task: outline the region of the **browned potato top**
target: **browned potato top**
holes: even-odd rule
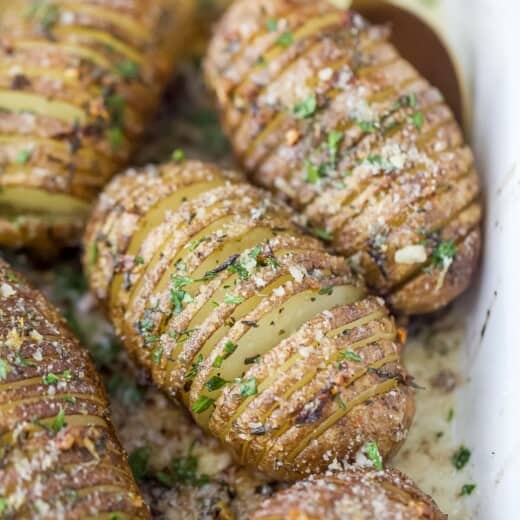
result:
[[[11,247],[29,246],[41,251],[77,243],[90,203],[110,177],[127,163],[144,128],[159,103],[162,91],[171,74],[174,55],[181,48],[183,28],[195,4],[194,0],[130,0],[122,2],[110,0],[59,0],[47,2],[16,0],[0,11],[0,158],[0,245]]]
[[[444,520],[448,517],[442,513],[431,498],[419,490],[413,482],[399,471],[394,469],[379,471],[363,469],[348,469],[338,473],[330,473],[322,477],[312,477],[276,494],[265,502],[250,520],[424,520]]]
[[[349,258],[353,266],[365,274],[368,283],[398,311],[409,314],[431,312],[447,304],[468,286],[479,256],[481,206],[478,198],[480,189],[472,155],[444,98],[388,43],[388,29],[371,26],[355,13],[339,9],[326,0],[237,0],[219,23],[204,66],[208,82],[216,92],[224,124],[237,156],[255,182],[269,188],[298,208],[332,248]]]
[[[199,162],[183,161],[129,172],[113,180],[102,195],[87,229],[85,263],[92,289],[104,303],[120,337],[161,388],[185,403],[198,424],[228,445],[240,462],[257,468],[274,477],[291,480],[328,467],[335,459],[351,460],[371,442],[383,457],[389,457],[403,441],[413,414],[413,400],[400,359],[400,345],[394,323],[381,299],[367,296],[362,282],[354,275],[344,259],[329,255],[318,240],[301,232],[288,208],[272,199],[267,193],[242,182],[239,176]]]
[[[75,519],[97,518],[126,520],[149,518],[149,513],[140,496],[122,448],[117,439],[108,414],[108,402],[94,367],[85,349],[80,346],[54,308],[17,273],[13,272],[4,261],[0,260],[0,516],[6,519],[54,519],[58,518]]]

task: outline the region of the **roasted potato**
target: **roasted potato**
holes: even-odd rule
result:
[[[368,296],[361,280],[353,274],[344,259],[329,255],[317,239],[305,235],[292,223],[293,213],[264,192],[241,181],[238,175],[199,162],[183,161],[126,173],[112,181],[102,195],[88,225],[85,242],[85,266],[93,291],[104,304],[118,332],[135,358],[148,369],[157,385],[186,404],[198,424],[228,445],[240,461],[277,478],[291,480],[326,468],[335,458],[352,460],[367,443],[376,443],[383,458],[391,456],[405,438],[413,413],[413,395],[399,357],[401,348],[394,323],[381,299]]]
[[[305,481],[298,482],[290,488],[279,492],[265,502],[250,520],[374,520],[443,520],[447,519],[430,497],[419,490],[413,482],[396,469],[388,469],[384,471],[377,471],[370,469],[355,468],[319,477],[312,477]]]
[[[59,0],[47,2],[16,0],[0,7],[0,161],[0,246],[17,248],[23,246],[50,254],[61,247],[77,244],[91,202],[109,178],[126,164],[146,124],[159,102],[163,88],[170,77],[175,52],[182,47],[183,30],[194,8],[194,0],[158,0],[151,3],[144,0]]]
[[[17,273],[13,272],[4,261],[0,260],[0,445],[0,517],[4,519],[83,519],[90,518],[147,519],[150,515],[140,496],[124,452],[117,438],[108,413],[108,403],[100,380],[86,350],[80,346],[55,309]]]
[[[479,185],[471,150],[466,146],[460,129],[439,91],[430,85],[388,42],[388,28],[371,26],[355,13],[337,8],[327,0],[239,0],[233,4],[218,26],[205,62],[206,81],[216,93],[224,125],[237,157],[256,183],[271,189],[301,211],[333,249],[349,258],[379,295],[385,296],[393,308],[404,314],[428,313],[444,306],[467,288],[476,267],[481,243]]]

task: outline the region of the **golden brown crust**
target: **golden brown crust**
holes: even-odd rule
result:
[[[77,202],[88,205],[112,175],[127,163],[148,121],[158,105],[162,91],[171,74],[173,57],[178,53],[186,20],[190,18],[195,4],[192,0],[160,0],[151,4],[138,0],[120,2],[83,0],[75,2],[68,0],[41,3],[17,0],[3,14],[1,24],[2,40],[0,51],[0,189],[0,245],[17,248],[21,246],[45,252],[78,242],[77,226],[59,226],[60,218],[67,218],[66,208],[75,215],[77,221],[84,222],[86,214],[85,208],[74,209]],[[13,217],[29,218],[33,229],[49,238],[54,235],[47,230],[56,225],[55,242],[31,240],[24,231],[8,224]],[[46,199],[27,207],[18,191],[30,187],[36,191],[31,200],[37,201],[40,192]],[[61,206],[54,204],[53,195],[70,197]]]
[[[421,492],[411,480],[396,469],[388,469],[384,471],[377,471],[359,468],[349,468],[337,473],[328,473],[322,477],[314,476],[305,481],[299,482],[287,489],[280,491],[261,505],[260,509],[253,514],[251,520],[289,520],[293,519],[310,520],[370,520],[376,518],[380,520],[446,520],[447,516],[441,512],[431,497]]]
[[[239,176],[196,161],[183,161],[126,173],[110,182],[87,226],[85,264],[92,290],[103,303],[130,353],[150,372],[156,384],[188,406],[197,422],[231,448],[238,460],[277,478],[292,480],[327,468],[335,459],[352,461],[367,442],[376,442],[382,457],[389,458],[404,440],[413,415],[413,397],[402,365],[394,322],[381,300],[366,296],[365,289],[343,258],[329,255],[317,239],[301,234],[288,207],[274,201],[266,192],[241,182]]]
[[[224,127],[231,139],[236,154],[255,182],[272,190],[302,212],[310,225],[324,230],[330,237],[329,246],[351,259],[365,276],[368,284],[402,313],[416,314],[434,311],[450,302],[469,285],[479,256],[480,214],[457,240],[446,237],[448,228],[472,205],[480,209],[478,178],[473,165],[473,157],[452,114],[443,99],[389,43],[387,29],[370,26],[355,13],[335,8],[329,1],[292,0],[237,1],[219,23],[205,62],[206,79],[217,95]]]
[[[98,515],[120,514],[122,518],[149,519],[149,513],[140,496],[125,455],[110,421],[107,400],[100,380],[86,350],[81,347],[55,309],[17,273],[13,272],[5,262],[0,260],[0,438],[0,494],[5,518],[57,518],[78,519]]]

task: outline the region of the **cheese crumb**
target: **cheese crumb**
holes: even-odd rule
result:
[[[5,282],[1,284],[0,289],[0,294],[3,298],[7,298],[15,294],[17,292],[12,288],[13,287]]]
[[[424,245],[417,244],[419,245],[412,245],[406,246],[396,251],[394,258],[396,263],[403,264],[409,264],[424,263],[427,259],[427,253]]]

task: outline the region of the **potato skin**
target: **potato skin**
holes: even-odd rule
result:
[[[325,230],[330,236],[329,247],[348,258],[365,276],[368,284],[398,312],[406,314],[429,313],[445,306],[468,287],[478,263],[481,238],[481,218],[480,187],[471,152],[465,144],[460,128],[442,97],[388,42],[388,28],[371,26],[353,11],[340,10],[326,0],[262,0],[258,2],[235,1],[217,27],[205,61],[206,81],[216,94],[223,124],[238,158],[254,182],[272,190],[304,214],[310,226]]]
[[[78,244],[90,204],[109,179],[127,164],[143,131],[158,105],[164,88],[171,75],[174,60],[182,48],[183,28],[192,17],[196,2],[192,0],[159,0],[152,3],[136,0],[126,2],[87,0],[39,3],[26,0],[16,0],[3,10],[0,24],[2,43],[0,49],[0,162],[2,169],[0,203],[0,246],[12,248],[25,247],[39,254],[51,255],[61,248]],[[9,197],[10,191],[30,188],[49,194],[69,196],[70,215],[57,208],[51,199],[34,209],[26,209],[22,195]]]
[[[0,259],[0,332],[2,339],[0,350],[0,456],[2,463],[0,470],[0,496],[5,502],[2,518],[55,518],[78,519],[103,515],[117,515],[121,518],[149,519],[149,513],[139,494],[124,452],[117,438],[109,416],[108,403],[102,384],[86,350],[81,347],[56,310],[34,289],[4,261]],[[32,506],[39,507],[37,516]]]
[[[155,383],[174,398],[184,402],[198,424],[230,448],[239,462],[261,470],[276,479],[293,480],[327,468],[335,459],[353,460],[367,442],[376,442],[383,457],[389,458],[404,440],[414,412],[413,396],[401,359],[395,324],[381,300],[367,295],[363,284],[342,258],[330,255],[316,238],[301,233],[290,210],[261,190],[242,182],[239,175],[193,160],[129,171],[115,178],[104,191],[86,229],[84,261],[91,289],[101,301],[130,353],[150,372]]]
[[[349,468],[336,473],[330,472],[321,477],[314,476],[304,481],[298,482],[288,489],[280,491],[271,498],[265,501],[253,515],[251,520],[287,520],[297,518],[303,520],[357,520],[377,518],[379,520],[444,520],[448,517],[442,513],[432,499],[421,491],[417,487],[410,479],[396,469],[388,469],[381,471],[358,468]]]

